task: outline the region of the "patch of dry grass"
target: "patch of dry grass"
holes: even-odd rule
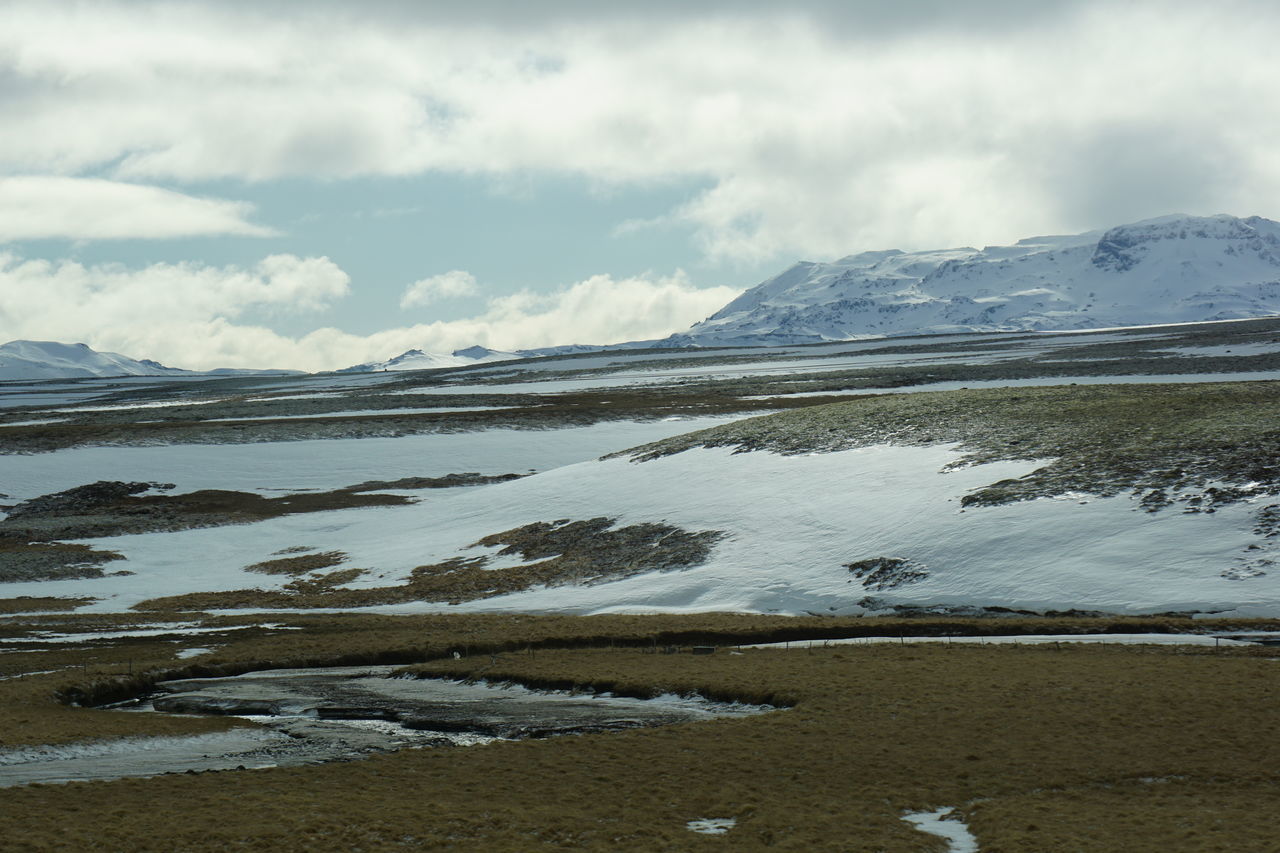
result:
[[[1255,777],[1246,771],[1222,777],[1128,779],[1085,786],[1012,795],[973,804],[965,810],[971,827],[983,841],[983,853],[1021,853],[1032,850],[1047,853],[1072,853],[1083,850],[1241,851],[1274,851],[1280,848],[1275,830],[1266,817],[1280,813],[1280,787],[1273,776]]]
[[[1072,851],[1267,850],[1278,785],[1280,671],[1264,648],[887,646],[660,656],[637,649],[583,649],[436,661],[421,669],[438,675],[608,687],[624,692],[669,691],[793,699],[794,709],[766,716],[464,749],[407,751],[348,764],[240,773],[222,773],[0,791],[0,834],[18,849],[222,850],[407,849],[519,850],[544,849],[653,850],[938,851],[941,843],[899,820],[904,811],[957,805],[970,817],[984,851]],[[694,817],[736,817],[739,825],[722,838],[696,836],[683,828]],[[652,627],[688,628],[658,616]],[[1173,777],[1174,784],[1142,784],[1139,779]]]
[[[0,581],[9,583],[48,580],[60,580],[102,577],[105,573],[102,566],[112,561],[125,559],[122,555],[112,551],[96,550],[85,544],[73,543],[30,542],[0,535]]]
[[[299,575],[312,571],[337,566],[346,560],[348,555],[341,551],[329,551],[290,557],[284,557],[256,563],[243,567],[248,571],[270,574]]]
[[[1081,491],[1102,495],[1148,492],[1144,504],[1154,512],[1174,501],[1196,512],[1250,498],[1280,494],[1280,429],[1280,381],[1220,383],[1089,385],[971,389],[867,397],[743,420],[671,438],[617,454],[645,460],[697,447],[729,447],[739,451],[766,450],[783,454],[836,451],[877,444],[924,445],[958,443],[966,465],[1005,460],[1051,460],[1020,479],[998,482],[965,496],[961,505],[993,505]],[[1237,488],[1210,488],[1225,483]]]
[[[0,599],[0,614],[11,614],[62,611],[72,611],[77,608],[93,602],[94,598],[76,598],[20,596]]]

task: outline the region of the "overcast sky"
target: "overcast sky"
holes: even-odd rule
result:
[[[72,341],[185,367],[248,366],[327,369],[390,356],[412,347],[445,351],[477,343],[501,349],[660,337],[709,315],[744,288],[800,259],[821,260],[870,249],[993,245],[1044,233],[1073,233],[1173,212],[1280,216],[1278,4],[1267,2],[813,2],[646,2],[307,2],[73,3],[0,3],[0,337]]]

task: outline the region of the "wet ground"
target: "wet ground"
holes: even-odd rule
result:
[[[673,724],[767,712],[772,707],[710,702],[704,699],[667,696],[647,700],[614,696],[531,690],[527,688],[391,676],[395,667],[348,667],[340,668],[265,671],[224,678],[162,682],[156,695],[122,707],[142,713],[218,714],[241,717],[260,725],[195,736],[139,738],[0,751],[0,787],[37,783],[99,780],[173,773],[255,769],[356,759],[369,754],[406,748],[468,746],[504,739],[533,738]]]

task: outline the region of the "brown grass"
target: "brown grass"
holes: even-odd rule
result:
[[[1186,830],[1214,826],[1223,807],[1234,820],[1210,833],[1208,840],[1238,850],[1268,850],[1268,812],[1247,810],[1275,803],[1276,722],[1270,710],[1280,676],[1272,662],[1234,654],[1181,654],[1177,650],[887,647],[696,657],[599,650],[441,663],[436,673],[654,689],[758,692],[767,685],[801,700],[794,710],[764,717],[462,750],[404,752],[352,764],[238,774],[228,773],[5,791],[0,826],[5,838],[39,849],[93,846],[144,850],[223,849],[248,845],[281,850],[358,847],[374,850],[451,846],[468,850],[521,850],[568,847],[608,850],[788,849],[793,850],[940,850],[939,844],[899,821],[902,811],[948,805],[972,809],[983,850],[1198,850]],[[737,816],[740,824],[724,839],[702,839],[683,830],[685,820],[708,816]],[[1185,776],[1176,797],[1136,779]],[[430,808],[413,808],[414,792],[430,800]]]
[[[245,566],[245,570],[267,574],[299,575],[311,571],[332,567],[341,564],[349,556],[343,551],[330,551],[311,554],[273,559]]]
[[[437,657],[419,669],[433,674],[603,688],[637,694],[670,691],[796,702],[790,711],[757,717],[455,750],[418,750],[316,767],[0,790],[0,834],[8,849],[213,850],[246,849],[670,850],[941,851],[941,843],[899,820],[903,811],[956,805],[970,821],[984,851],[1274,851],[1270,816],[1279,803],[1280,670],[1273,650],[1173,647],[875,645],[701,656],[652,654],[654,644],[779,637],[852,630],[859,621],[869,633],[1170,628],[1211,625],[1169,618],[1122,620],[836,620],[706,614],[688,617],[473,615],[412,617],[318,616],[288,619],[306,631],[227,633],[222,651],[187,663],[172,660],[172,650],[152,641],[127,648],[54,651],[23,656],[23,666],[36,671],[83,657],[88,671],[0,681],[0,731],[25,736],[19,717],[46,733],[115,734],[130,726],[222,727],[225,718],[170,718],[62,708],[48,699],[51,685],[126,677],[126,655],[150,655],[157,666],[190,675],[272,663]],[[720,838],[689,834],[683,822],[695,817],[738,817],[739,826]],[[592,643],[594,648],[552,650],[552,644]],[[239,617],[208,620],[209,624],[244,624]],[[610,640],[644,646],[609,649]],[[455,662],[451,648],[471,655]]]
[[[63,611],[71,611],[94,601],[94,598],[70,598],[21,596],[0,599],[0,614],[9,614]]]
[[[29,542],[0,535],[0,582],[24,582],[44,580],[59,580],[102,577],[105,573],[101,566],[109,562],[124,559],[123,555],[112,551],[96,550],[87,545],[76,543]]]

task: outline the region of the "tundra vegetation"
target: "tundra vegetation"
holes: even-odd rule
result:
[[[905,337],[883,342],[851,342],[848,351],[888,362],[866,366],[820,363],[840,353],[831,343],[743,353],[741,349],[668,352],[661,369],[720,367],[730,372],[735,365],[776,363],[781,367],[734,376],[674,376],[664,384],[628,384],[627,374],[656,368],[652,358],[663,350],[612,352],[612,366],[577,368],[573,363],[601,358],[595,353],[560,357],[562,370],[520,370],[528,361],[407,372],[373,388],[354,386],[326,396],[298,396],[296,377],[234,377],[212,380],[170,380],[151,386],[129,386],[93,397],[94,409],[15,405],[0,411],[0,454],[44,452],[96,445],[219,444],[397,436],[506,428],[535,430],[589,425],[607,421],[787,410],[813,405],[804,395],[885,391],[943,382],[1069,381],[1081,377],[1168,376],[1280,370],[1280,352],[1254,351],[1276,342],[1280,321],[1269,319],[1076,335],[1070,338],[1023,333],[992,335],[981,341],[970,335]],[[581,390],[486,394],[485,388],[557,380],[606,379],[604,387]],[[36,394],[29,383],[0,383],[0,394]],[[84,387],[105,390],[101,381]]]
[[[1106,496],[1132,492],[1153,512],[1176,502],[1189,511],[1206,511],[1247,498],[1280,495],[1280,382],[1251,382],[1132,385],[1084,385],[979,389],[873,396],[747,419],[682,435],[624,452],[641,462],[699,447],[728,447],[740,452],[763,450],[785,454],[837,451],[879,444],[925,445],[954,444],[964,453],[961,466],[1005,460],[1042,460],[1045,464],[1023,478],[998,482],[964,497],[963,505],[992,505],[1077,492]]]
[[[305,609],[473,600],[541,585],[596,582],[698,564],[723,532],[585,518],[555,519],[495,533],[476,543],[492,551],[420,566],[399,586],[372,587],[344,553],[281,541],[269,559],[247,566],[246,584],[285,581],[282,588],[201,592],[153,599],[129,614],[73,612],[90,601],[51,593],[0,600],[0,752],[136,736],[186,735],[255,725],[246,719],[135,713],[95,707],[140,696],[160,681],[285,667],[396,664],[413,676],[474,679],[645,696],[674,692],[786,706],[782,713],[653,729],[455,748],[410,750],[321,766],[0,789],[0,846],[15,850],[523,850],[943,850],[943,842],[904,823],[902,814],[954,806],[988,853],[1039,851],[1274,850],[1271,816],[1280,804],[1280,670],[1267,647],[914,645],[908,636],[1277,630],[1269,620],[995,613],[1001,618],[825,618],[730,614],[602,615],[304,613]],[[124,387],[91,402],[121,407],[85,412],[33,404],[0,411],[0,453],[40,453],[77,446],[264,442],[566,426],[700,414],[779,412],[641,448],[637,461],[707,446],[803,454],[880,444],[957,444],[965,461],[1036,460],[1034,473],[969,494],[969,506],[1072,493],[1134,496],[1143,510],[1202,512],[1250,499],[1258,536],[1280,536],[1279,383],[1268,382],[980,389],[900,395],[879,393],[929,384],[1280,370],[1274,344],[1280,320],[1075,337],[1012,335],[995,342],[964,336],[848,344],[880,362],[822,366],[832,347],[790,348],[779,354],[701,351],[666,367],[724,367],[728,379],[693,373],[662,384],[514,394],[496,386],[652,369],[643,357],[621,367],[518,374],[518,364],[420,372],[326,396],[296,397],[298,378],[205,380]],[[370,481],[331,491],[270,497],[244,492],[160,493],[149,483],[95,483],[19,505],[0,526],[0,580],[62,579],[105,575],[120,555],[68,539],[245,523],[302,512],[397,505],[413,499],[383,491],[481,485],[516,475],[458,475]],[[928,570],[899,556],[869,556],[838,569],[876,589],[893,589]],[[738,649],[742,644],[873,636],[902,637],[900,643],[774,650]],[[695,818],[735,818],[723,837],[698,836],[684,827]],[[267,617],[207,613],[241,607],[277,609]],[[733,366],[768,361],[800,363],[735,374]],[[695,645],[719,647],[713,655],[658,654]],[[201,405],[152,405],[198,395]]]
[[[651,729],[447,749],[410,750],[321,766],[9,788],[0,792],[0,832],[13,850],[127,849],[145,851],[249,849],[688,850],[943,850],[943,843],[901,821],[902,813],[951,806],[968,822],[984,851],[1265,850],[1275,840],[1269,818],[1280,801],[1278,777],[1280,670],[1265,647],[876,645],[737,651],[738,642],[857,635],[1275,628],[1275,623],[1154,617],[1122,619],[833,619],[704,614],[685,616],[596,616],[463,615],[410,617],[331,615],[284,617],[278,628],[254,627],[246,617],[205,617],[199,623],[225,633],[91,641],[69,648],[51,644],[6,653],[0,691],[0,728],[7,746],[146,734],[194,733],[250,723],[222,717],[172,717],[64,705],[125,698],[166,677],[232,674],[268,666],[401,662],[416,676],[503,681],[643,696],[672,692],[791,706],[785,712]],[[77,617],[68,613],[6,620],[6,633],[99,629],[146,616]],[[737,825],[721,839],[689,833],[684,823],[702,817],[736,817]],[[719,644],[713,655],[654,654],[667,645]],[[217,650],[179,661],[175,652],[199,643]]]

